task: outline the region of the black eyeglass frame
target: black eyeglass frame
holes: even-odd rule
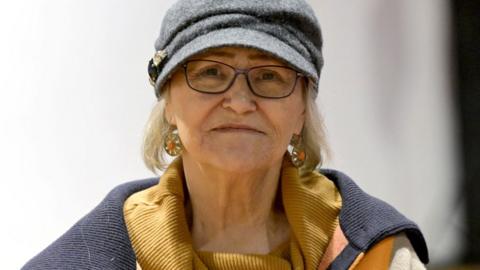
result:
[[[245,74],[245,75],[249,89],[254,95],[262,98],[273,99],[278,99],[285,98],[291,95],[294,91],[298,81],[298,78],[301,77],[307,78],[307,76],[290,67],[286,66],[274,65],[267,65],[255,66],[250,68],[244,69],[240,69],[219,61],[202,59],[192,59],[187,61],[182,65],[184,69],[185,79],[188,85],[191,89],[201,93],[208,94],[221,94],[227,92],[231,87],[234,83],[239,74]],[[213,62],[224,65],[230,68],[235,71],[235,74],[231,81],[225,89],[221,91],[217,92],[208,92],[197,89],[192,86],[188,78],[187,67],[188,63],[193,62],[197,62],[199,61]],[[253,90],[248,74],[251,70],[261,68],[265,68],[268,67],[277,67],[289,69],[296,72],[296,76],[295,81],[291,90],[287,94],[283,96],[275,97],[264,96],[257,93]]]

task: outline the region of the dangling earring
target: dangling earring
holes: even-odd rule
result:
[[[164,148],[168,155],[172,156],[173,157],[180,155],[183,149],[183,145],[180,139],[177,128],[171,127],[166,136],[164,144]]]
[[[304,164],[306,158],[306,154],[303,143],[301,135],[295,134],[294,133],[291,139],[289,147],[288,147],[290,151],[292,163],[293,163],[295,167],[299,168],[300,167]]]

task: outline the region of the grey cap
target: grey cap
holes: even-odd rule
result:
[[[303,0],[179,0],[168,10],[163,20],[160,34],[155,43],[156,54],[149,64],[149,73],[157,98],[160,98],[160,91],[172,72],[188,58],[212,48],[228,46],[238,46],[254,48],[270,54],[283,60],[313,80],[315,84],[313,97],[317,95],[318,81],[323,64],[321,30],[314,12],[310,6]]]

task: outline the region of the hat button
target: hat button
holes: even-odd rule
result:
[[[154,66],[158,67],[159,64],[167,57],[167,53],[166,50],[160,50],[156,52],[153,58],[153,62]]]

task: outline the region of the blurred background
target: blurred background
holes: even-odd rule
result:
[[[477,141],[480,136],[480,32],[480,1],[456,0],[407,0],[397,1],[369,0],[359,1],[311,0],[323,30],[325,62],[321,80],[318,104],[326,122],[328,137],[334,154],[324,167],[334,168],[349,174],[367,192],[388,202],[419,224],[425,234],[431,257],[430,269],[480,269],[480,182],[480,150]],[[174,0],[118,1],[20,0],[0,2],[0,125],[0,186],[3,215],[1,220],[3,269],[18,269],[97,205],[114,186],[127,181],[154,176],[143,165],[140,152],[144,127],[156,99],[146,73],[147,62],[154,53],[153,45],[164,13]]]

